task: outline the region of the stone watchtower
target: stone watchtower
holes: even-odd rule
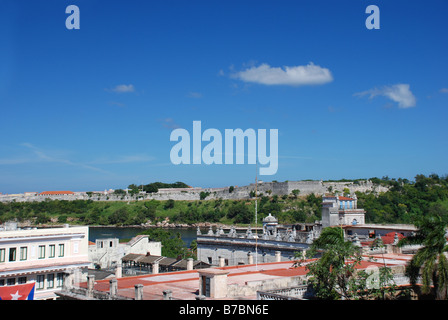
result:
[[[356,195],[348,197],[335,195],[322,195],[322,226],[323,228],[331,226],[342,225],[356,225],[365,223],[365,210],[357,208],[357,199]]]

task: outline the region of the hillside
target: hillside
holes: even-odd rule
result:
[[[254,224],[255,198],[243,199],[209,199],[202,197],[206,200],[147,200],[133,201],[49,200],[38,202],[18,202],[0,203],[0,222],[13,220],[30,225],[47,224],[60,224],[65,223],[91,225],[135,225],[148,224],[155,225],[168,221],[175,224],[194,224],[204,222],[231,224]],[[386,177],[374,181],[375,185],[384,187],[387,192],[355,191],[358,198],[358,207],[366,209],[366,222],[379,223],[411,223],[413,216],[424,214],[433,206],[438,205],[448,208],[448,177],[417,175],[414,182],[403,179],[390,179]],[[313,193],[302,195],[300,191],[293,191],[289,194],[280,196],[265,193],[257,198],[257,202],[259,222],[270,213],[278,218],[280,223],[291,223],[306,222],[311,223],[321,218],[321,196]]]

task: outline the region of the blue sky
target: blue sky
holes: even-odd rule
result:
[[[63,0],[27,1],[4,0],[1,5],[0,96],[1,119],[0,134],[0,193],[54,190],[90,191],[125,187],[132,183],[168,182],[183,181],[193,186],[214,187],[254,183],[256,170],[255,165],[172,165],[169,152],[176,142],[170,142],[170,134],[176,127],[192,131],[193,120],[201,121],[203,130],[214,127],[224,133],[224,129],[278,129],[278,172],[271,176],[258,176],[263,181],[279,180],[365,178],[386,176],[413,179],[416,174],[447,174],[448,37],[447,2],[442,0],[420,1],[239,1],[67,1]],[[368,30],[365,25],[366,6],[376,4],[380,10],[380,30]],[[80,9],[80,30],[67,30],[65,7],[75,4]]]

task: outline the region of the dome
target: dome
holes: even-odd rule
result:
[[[264,217],[263,222],[268,223],[277,223],[277,219],[269,213],[269,214],[265,219]]]

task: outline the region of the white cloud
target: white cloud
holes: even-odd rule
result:
[[[131,84],[127,85],[123,84],[119,85],[118,85],[111,89],[110,90],[110,91],[118,93],[123,93],[134,92],[135,90],[134,86]]]
[[[416,106],[416,99],[412,92],[411,92],[409,84],[397,84],[390,86],[385,86],[379,89],[377,88],[372,89],[362,92],[354,94],[357,95],[362,96],[366,95],[370,95],[369,99],[371,99],[377,96],[385,96],[393,101],[398,103],[399,108],[408,108]]]
[[[171,118],[166,118],[164,119],[160,119],[159,122],[161,122],[163,127],[170,129],[176,129],[181,127]]]
[[[189,92],[187,96],[187,97],[192,98],[201,98],[204,96],[201,93],[197,92]]]
[[[310,62],[308,65],[302,66],[285,66],[284,68],[276,67],[272,67],[267,64],[262,64],[257,67],[251,67],[245,70],[233,74],[233,76],[245,82],[252,82],[267,85],[287,85],[291,86],[312,85],[324,84],[332,81],[333,79],[332,75],[329,69],[321,67]]]
[[[440,92],[443,93],[448,93],[448,88],[444,88],[440,89]]]

